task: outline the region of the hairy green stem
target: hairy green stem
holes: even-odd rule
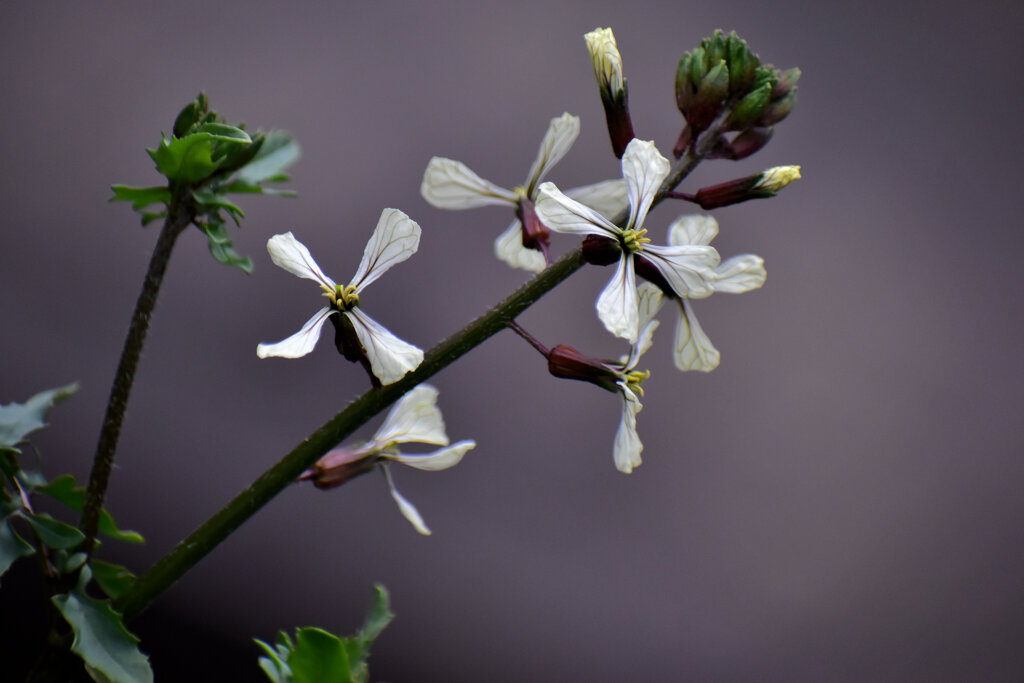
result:
[[[172,585],[219,544],[325,454],[357,429],[409,391],[508,325],[532,304],[583,266],[581,249],[577,248],[541,272],[502,302],[426,353],[421,364],[397,382],[383,387],[369,390],[324,424],[155,564],[113,603],[128,621],[143,612],[155,598]],[[696,147],[696,152],[687,154],[675,164],[656,195],[652,207],[688,175],[701,160],[710,146],[710,141],[701,140]],[[612,222],[622,225],[628,216],[628,210],[624,210]],[[706,133],[718,133],[713,128]]]
[[[81,527],[85,537],[82,548],[91,555],[98,527],[99,519],[113,464],[122,424],[139,360],[148,330],[150,320],[175,242],[194,217],[194,210],[182,198],[185,194],[177,192],[169,205],[168,214],[156,243],[131,321],[109,398],[93,464],[81,518]]]

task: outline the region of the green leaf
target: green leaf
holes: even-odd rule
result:
[[[238,267],[248,274],[252,273],[252,261],[248,257],[244,257],[237,253],[233,248],[232,242],[223,223],[211,217],[206,223],[198,223],[199,228],[208,236],[208,246],[211,254],[220,263]]]
[[[6,520],[0,522],[0,577],[4,574],[17,559],[34,554],[36,549],[20,537],[9,525]]]
[[[148,659],[137,647],[138,639],[124,627],[121,615],[112,608],[107,600],[97,600],[75,593],[52,597],[52,601],[75,632],[72,650],[83,659],[90,674],[96,680],[118,683],[146,683],[154,680]]]
[[[266,182],[280,182],[288,180],[288,176],[283,172],[297,161],[301,154],[301,150],[298,144],[291,135],[283,131],[271,131],[264,134],[265,139],[262,146],[256,156],[237,173],[234,179],[246,185],[257,186]]]
[[[142,212],[141,215],[142,220],[141,221],[142,225],[145,226],[152,222],[163,218],[167,215],[165,210],[160,212],[153,213],[149,212]]]
[[[93,577],[97,582],[102,590],[111,598],[117,598],[135,582],[135,575],[123,566],[94,559],[89,563],[92,569]]]
[[[340,639],[327,631],[313,627],[297,629],[295,647],[288,658],[287,663],[292,672],[292,680],[296,683],[320,683],[324,682],[353,683],[347,653]]]
[[[202,208],[204,213],[216,214],[217,210],[225,209],[234,221],[236,225],[240,225],[240,219],[244,217],[244,212],[236,205],[229,200],[224,194],[210,191],[200,191],[198,190],[193,192],[193,196]]]
[[[56,549],[67,549],[75,547],[83,541],[85,537],[83,533],[74,526],[57,520],[45,513],[34,514],[25,512],[21,514],[33,528],[46,546]]]
[[[52,407],[77,391],[78,387],[77,382],[65,386],[38,393],[30,398],[25,404],[14,403],[4,406],[0,406],[0,448],[20,452],[16,446],[23,441],[28,434],[45,426],[45,418]]]
[[[276,649],[263,641],[253,638],[254,642],[265,652],[267,656],[258,658],[259,666],[273,683],[288,683],[292,680],[291,671],[286,662],[286,660],[291,648],[282,651],[280,644]]]
[[[62,475],[46,486],[40,486],[37,490],[52,497],[80,513],[83,508],[87,489],[77,487],[76,479],[70,475]],[[119,529],[113,517],[106,509],[102,509],[100,514],[99,531],[103,534],[113,539],[126,542],[140,544],[145,542],[142,535],[135,531]]]
[[[158,187],[140,188],[123,185],[112,185],[111,188],[115,195],[108,201],[132,201],[133,209],[137,211],[155,203],[169,203],[172,197],[170,189],[166,187]]]
[[[376,639],[383,630],[394,618],[394,614],[390,611],[389,600],[389,594],[386,588],[380,584],[375,584],[373,604],[364,624],[358,635],[368,646],[372,641]],[[365,658],[365,653],[359,659]]]
[[[206,178],[214,173],[223,161],[223,155],[214,155],[214,143],[251,144],[251,139],[247,133],[239,128],[216,122],[208,122],[197,127],[193,133],[181,138],[169,138],[163,137],[160,144],[156,150],[146,150],[156,163],[158,171],[173,181],[195,182]]]

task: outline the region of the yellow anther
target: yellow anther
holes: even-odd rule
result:
[[[325,286],[321,286],[325,290],[322,295],[328,298],[333,307],[343,311],[351,309],[359,304],[359,298],[355,286],[351,285],[344,286],[338,283],[333,290]]]
[[[650,371],[641,371],[633,370],[625,373],[625,379],[627,387],[636,394],[641,397],[644,395],[643,389],[641,385],[643,381],[647,379],[650,375]]]
[[[632,253],[642,251],[643,249],[643,244],[649,243],[651,240],[645,237],[647,230],[643,229],[636,231],[632,229],[627,229],[622,232],[620,239],[624,249]]]

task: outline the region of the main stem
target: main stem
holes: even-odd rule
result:
[[[143,574],[113,603],[127,621],[138,615],[159,595],[168,588],[239,527],[318,460],[354,431],[403,395],[505,327],[542,296],[565,280],[584,265],[581,249],[577,248],[544,270],[499,304],[461,330],[428,351],[420,365],[395,383],[366,392],[318,429]],[[652,207],[661,201],[702,159],[718,131],[713,126],[698,143],[695,152],[689,153],[676,163],[655,197]],[[612,221],[621,225],[629,215],[626,209]]]
[[[143,286],[138,298],[108,401],[106,412],[94,459],[82,514],[81,525],[85,538],[83,547],[87,553],[91,554],[98,528],[99,519],[113,464],[123,420],[139,360],[148,330],[150,320],[175,242],[194,217],[194,212],[182,199],[179,191],[170,202],[168,213],[149,263]]]

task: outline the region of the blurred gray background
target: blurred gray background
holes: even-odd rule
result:
[[[789,681],[1020,680],[1024,675],[1024,538],[1020,238],[1022,12],[1015,3],[637,2],[494,3],[29,3],[4,5],[0,45],[3,247],[0,251],[0,403],[76,380],[83,386],[37,438],[49,475],[69,470],[85,480],[123,337],[158,228],[142,229],[127,205],[107,203],[111,183],[152,185],[159,181],[146,151],[200,89],[230,121],[293,131],[305,149],[289,183],[300,199],[241,198],[248,216],[234,244],[256,262],[253,276],[214,263],[196,230],[179,242],[162,292],[124,428],[108,504],[122,525],[147,535],[144,548],[104,547],[139,573],[366,387],[366,376],[323,343],[304,360],[257,360],[254,346],[292,334],[320,304],[312,285],[272,266],[264,248],[271,234],[292,230],[337,280],[349,278],[383,207],[400,207],[424,227],[420,253],[377,282],[363,299],[368,312],[403,338],[427,349],[526,280],[493,259],[490,244],[511,218],[502,208],[442,213],[419,197],[421,173],[433,154],[459,159],[501,186],[521,184],[549,120],[566,110],[582,117],[582,135],[551,179],[567,187],[618,176],[582,34],[598,26],[613,26],[623,57],[636,133],[669,151],[681,126],[671,87],[678,57],[715,28],[736,29],[768,63],[803,68],[799,105],[766,149],[747,161],[706,163],[683,187],[689,190],[780,164],[802,164],[804,178],[776,198],[718,210],[722,255],[751,251],[765,257],[769,276],[761,291],[696,302],[699,319],[722,353],[722,366],[710,375],[677,373],[670,363],[671,310],[644,363],[652,372],[640,424],[645,464],[629,477],[614,470],[611,454],[619,400],[591,386],[550,378],[539,356],[513,334],[500,334],[434,378],[451,437],[479,442],[459,467],[438,474],[394,469],[397,483],[436,532],[423,538],[401,517],[376,474],[326,494],[298,484],[277,498],[162,598],[145,618],[142,648],[152,653],[158,680],[197,680],[190,653],[205,653],[241,681],[262,680],[250,639],[309,624],[348,633],[361,622],[374,580],[390,588],[397,617],[373,649],[372,677],[392,681]],[[555,291],[520,319],[541,340],[607,356],[623,350],[596,321],[592,303],[612,271],[591,267]],[[647,224],[658,242],[683,205],[663,204]],[[10,609],[0,625],[9,636],[22,626]]]

